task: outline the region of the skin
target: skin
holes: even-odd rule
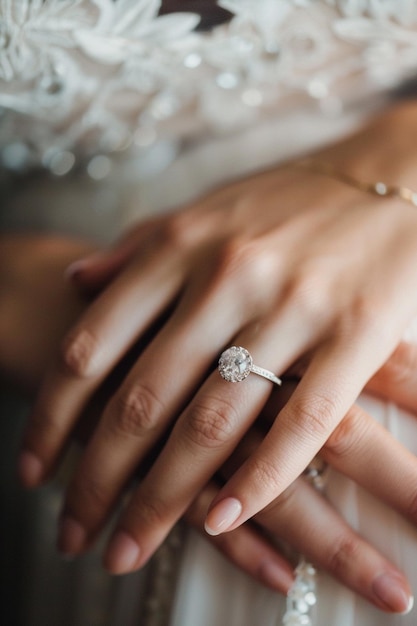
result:
[[[63,336],[88,305],[86,298],[80,296],[69,283],[63,280],[64,270],[73,260],[95,249],[88,243],[56,236],[2,236],[0,240],[0,375],[31,399],[36,393],[45,370],[54,358]],[[259,581],[277,591],[285,593],[292,582],[292,567],[256,527],[248,525],[224,538],[218,537],[209,540],[231,561]],[[199,495],[186,513],[186,520],[197,529],[202,531],[207,504],[220,487],[212,481]],[[96,396],[87,413],[82,416],[75,437],[85,445],[91,435],[91,431],[103,405],[103,400]],[[107,381],[103,395],[105,401],[115,388]]]
[[[358,535],[309,484],[300,478],[257,517],[255,523],[249,522],[229,533],[211,537],[204,533],[207,539],[235,564],[260,582],[276,591],[286,593],[293,580],[292,567],[268,538],[284,540],[309,557],[313,562],[329,572],[383,610],[402,612],[409,606],[410,591],[406,578],[397,568]],[[0,371],[31,396],[36,391],[47,364],[53,359],[62,336],[86,307],[86,302],[62,277],[63,270],[71,260],[92,249],[84,243],[56,237],[2,237],[0,243]],[[185,519],[202,533],[207,507],[223,483],[259,445],[278,407],[283,405],[293,392],[294,384],[288,383],[276,394],[272,394],[263,412],[262,420],[244,438],[217,477],[206,485],[185,513]],[[401,344],[393,356],[369,385],[375,393],[385,394],[387,379],[397,381],[390,392],[390,399],[407,398],[412,409],[417,403],[415,398],[417,349],[409,344]],[[96,396],[93,404],[88,407],[88,415],[83,415],[78,425],[84,428],[82,438],[87,445],[95,426],[88,425],[92,415],[99,416],[103,401]],[[389,581],[390,594],[381,594],[381,578]],[[113,386],[107,381],[104,387],[104,403],[112,393]],[[378,431],[371,419],[370,428],[375,436]],[[45,316],[45,311],[53,311],[53,316]],[[310,516],[304,515],[307,506]],[[370,420],[364,413],[361,418]]]
[[[247,523],[227,534],[207,538],[230,560],[260,582],[277,591],[286,593],[293,580],[292,567],[276,548],[275,538],[287,541],[319,565],[383,610],[402,611],[409,605],[410,590],[404,575],[348,526],[325,500],[304,479],[299,479],[257,517],[255,523]],[[62,335],[86,307],[86,301],[62,278],[63,270],[72,259],[92,249],[87,244],[57,237],[1,237],[0,242],[0,371],[31,396],[38,386],[45,368],[54,357]],[[272,394],[263,413],[262,421],[247,435],[222,469],[217,478],[206,485],[183,516],[193,526],[202,532],[208,504],[218,491],[221,484],[259,445],[265,432],[260,426],[268,427],[279,405],[283,405],[293,392],[294,384],[287,383],[278,394]],[[384,390],[383,379],[397,371],[399,382],[391,399],[399,395],[408,397],[415,386],[414,362],[417,357],[417,348],[402,343],[400,349],[372,382],[375,392]],[[86,445],[95,427],[90,425],[92,415],[99,416],[103,401],[97,396],[79,423],[78,435]],[[381,576],[389,579],[390,596],[379,593]],[[104,389],[104,403],[113,390],[113,385],[107,380]],[[53,315],[46,316],[44,311],[53,311]],[[309,512],[308,518],[304,514],[307,505]]]
[[[106,407],[67,493],[60,542],[72,555],[83,551],[99,530],[129,477],[150,449],[172,428],[161,453],[130,499],[108,547],[105,563],[112,572],[129,571],[144,564],[206,483],[230,455],[263,408],[270,393],[270,384],[254,375],[236,386],[222,380],[212,366],[217,356],[229,344],[246,346],[256,363],[278,374],[302,362],[302,378],[259,446],[239,465],[212,501],[205,526],[212,535],[235,529],[276,501],[290,487],[317,452],[338,469],[415,522],[417,460],[353,404],[359,393],[399,346],[402,333],[417,310],[417,214],[415,208],[395,198],[381,200],[330,179],[290,166],[276,169],[224,187],[176,214],[139,225],[115,250],[72,267],[71,273],[86,288],[113,280],[66,336],[59,358],[45,380],[26,431],[20,463],[21,478],[28,487],[40,484],[51,471],[86,402],[125,353],[164,314],[162,326],[149,342]],[[362,180],[387,180],[417,188],[414,136],[417,131],[416,105],[402,105],[355,136],[317,155]],[[383,481],[379,459],[385,458]]]

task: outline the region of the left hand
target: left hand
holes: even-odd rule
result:
[[[350,588],[381,609],[390,612],[402,612],[410,606],[410,587],[404,574],[351,528],[324,498],[313,489],[302,476],[252,521],[242,525],[232,532],[212,537],[204,536],[238,567],[275,591],[287,593],[294,579],[291,564],[280,553],[275,540],[284,541]],[[53,237],[12,237],[0,237],[0,370],[9,374],[22,386],[33,392],[62,335],[86,305],[62,278],[63,268],[77,255],[87,253],[91,247],[79,242]],[[255,427],[246,436],[223,468],[217,479],[204,487],[185,514],[185,520],[203,533],[206,507],[218,491],[219,481],[230,476],[258,446],[268,425],[293,391],[293,386],[287,383],[272,395]],[[100,408],[112,392],[111,381],[117,386],[117,379],[107,382],[78,424],[83,428],[76,433],[85,443],[94,430],[94,417],[100,416]],[[413,348],[405,343],[392,364],[401,379],[404,393],[408,389],[406,373],[412,371]],[[106,563],[113,572],[125,570],[114,568],[110,553]],[[372,425],[376,437],[381,429]],[[127,558],[132,560],[132,552],[127,552]],[[361,420],[370,419],[361,413]],[[45,316],[45,311],[51,311],[51,316]],[[382,385],[376,380],[376,390]],[[415,387],[410,383],[409,392]]]
[[[247,347],[258,364],[279,374],[303,356],[308,363],[301,381],[260,446],[223,487],[208,515],[207,526],[213,534],[238,527],[284,491],[324,445],[336,467],[415,521],[416,460],[386,434],[378,436],[352,405],[369,378],[384,364],[399,343],[403,330],[417,310],[417,217],[415,209],[396,199],[380,200],[331,180],[293,168],[278,168],[224,188],[176,215],[151,221],[139,227],[127,244],[126,265],[68,336],[60,363],[53,369],[44,385],[25,436],[21,466],[22,476],[28,486],[37,484],[47,476],[86,401],[126,351],[166,314],[161,331],[153,338],[106,409],[70,488],[65,511],[82,526],[86,539],[94,535],[138,462],[178,417],[164,449],[138,489],[120,524],[142,548],[136,566],[143,564],[210,477],[222,465],[261,410],[270,392],[269,384],[253,375],[237,386],[224,381],[212,370],[215,357],[230,343]],[[393,114],[323,155],[345,169],[348,154],[353,168],[360,162],[365,179],[376,178],[365,170],[374,165],[390,135],[404,137],[411,124],[417,125],[415,106],[404,112],[401,108]],[[387,179],[415,165],[414,147],[404,143],[397,160],[391,153],[379,173]],[[381,480],[380,457],[384,457],[385,481]],[[123,259],[124,243],[115,253]]]

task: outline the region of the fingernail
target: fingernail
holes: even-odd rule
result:
[[[70,264],[66,269],[64,273],[64,280],[71,281],[77,278],[80,273],[88,266],[88,261],[85,259],[80,259]]]
[[[242,505],[240,501],[234,498],[227,498],[220,502],[211,510],[207,516],[205,524],[205,529],[208,534],[214,536],[219,534],[228,530],[233,523],[238,519],[242,511]]]
[[[72,556],[76,555],[84,550],[87,537],[86,531],[80,523],[72,517],[64,516],[61,520],[59,526],[57,545],[59,550],[63,555]]]
[[[123,574],[131,571],[136,564],[140,554],[140,549],[137,543],[124,531],[117,531],[110,541],[105,556],[105,565],[108,570],[115,574]]]
[[[17,470],[20,481],[27,487],[34,487],[40,483],[43,473],[43,465],[40,459],[32,452],[25,450],[19,454],[17,465]]]
[[[377,576],[373,581],[372,588],[379,601],[388,609],[396,613],[406,614],[411,611],[414,602],[413,598],[408,591],[402,577],[396,575],[392,573],[385,572]]]
[[[286,570],[283,566],[271,561],[262,562],[259,572],[260,577],[263,582],[270,587],[282,593],[287,593],[294,581],[294,578],[290,569]]]
[[[401,613],[399,614],[404,615],[405,615],[410,614],[414,606],[414,597],[410,595],[409,602],[407,609]]]

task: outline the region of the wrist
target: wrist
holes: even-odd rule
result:
[[[360,181],[376,182],[381,181],[389,185],[404,186],[417,190],[417,153],[416,149],[417,133],[417,101],[407,101],[396,104],[388,111],[380,115],[351,137],[318,153],[314,159],[331,163],[333,168]]]

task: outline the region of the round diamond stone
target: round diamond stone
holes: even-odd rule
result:
[[[241,347],[233,346],[223,352],[219,360],[218,368],[221,375],[224,379],[230,382],[241,382],[250,374],[253,363],[252,358],[248,351]]]

